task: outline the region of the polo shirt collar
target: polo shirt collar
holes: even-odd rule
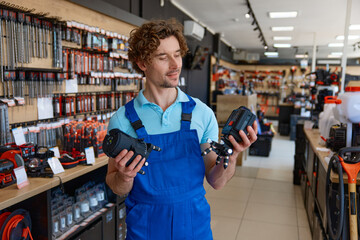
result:
[[[150,105],[155,104],[150,102],[149,102],[143,94],[144,89],[142,89],[139,93],[138,97],[136,99],[138,102],[139,106]],[[185,102],[189,101],[189,100],[186,94],[182,91],[181,91],[179,87],[176,87],[178,92],[177,97],[175,101],[175,103],[181,102]]]

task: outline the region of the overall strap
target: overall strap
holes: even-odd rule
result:
[[[132,126],[136,132],[138,136],[138,138],[144,138],[148,135],[146,131],[144,126],[143,126],[142,122],[139,117],[135,110],[134,105],[134,99],[130,101],[125,105],[125,115],[129,120]]]
[[[182,107],[181,124],[181,130],[190,130],[191,119],[192,117],[192,112],[196,104],[196,103],[188,94],[187,96],[189,100],[188,102],[182,102]]]

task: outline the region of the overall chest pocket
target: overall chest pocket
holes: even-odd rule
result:
[[[197,141],[190,139],[182,139],[181,141],[171,142],[167,142],[166,144],[162,144],[162,151],[158,152],[152,151],[148,160],[149,164],[148,169],[149,179],[149,183],[152,188],[157,191],[165,191],[172,190],[185,191],[192,188],[193,183],[197,182],[197,179],[203,180],[204,174],[204,165],[203,160],[197,149],[200,145]]]

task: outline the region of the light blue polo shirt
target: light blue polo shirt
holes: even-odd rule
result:
[[[149,135],[161,134],[180,131],[182,107],[181,102],[185,102],[189,101],[188,96],[177,87],[178,93],[175,102],[164,111],[157,105],[148,101],[143,94],[143,90],[140,91],[138,96],[134,99],[134,107],[146,130]],[[208,106],[196,98],[193,98],[196,103],[196,105],[192,113],[190,129],[196,129],[198,136],[200,145],[201,144],[206,142],[208,138],[214,141],[218,141],[218,126],[217,121],[213,112]],[[131,125],[129,120],[125,117],[125,106],[121,106],[110,119],[108,127],[108,131],[112,129],[117,128],[137,139],[137,134]]]

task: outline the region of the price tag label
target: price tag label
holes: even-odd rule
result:
[[[86,156],[87,164],[94,164],[95,162],[95,156],[93,147],[87,147],[89,148],[85,148],[85,152]]]
[[[20,167],[14,169],[14,173],[17,180],[17,186],[19,190],[25,186],[29,185],[29,181],[25,170],[24,166],[20,166]]]
[[[59,160],[57,157],[51,157],[53,158],[49,158],[48,161],[49,164],[51,169],[52,169],[53,173],[56,174],[63,172],[64,172],[64,169]]]
[[[78,91],[78,84],[77,79],[68,79],[70,80],[65,80],[65,93],[77,93]]]
[[[20,146],[21,145],[26,143],[25,138],[22,127],[17,127],[19,128],[12,129],[12,131],[15,141],[16,145]]]
[[[60,158],[60,154],[59,149],[57,146],[55,147],[48,149],[54,152],[54,156],[58,158]]]
[[[306,120],[304,123],[304,129],[307,129],[308,130],[313,128],[314,122]]]

